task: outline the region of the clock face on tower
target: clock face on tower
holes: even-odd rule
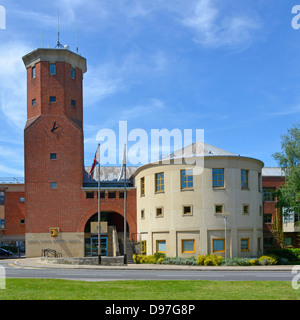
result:
[[[59,128],[57,125],[56,120],[53,124],[53,126],[51,130],[52,133]]]

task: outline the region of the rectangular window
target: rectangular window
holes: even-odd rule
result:
[[[54,64],[50,64],[50,70],[49,68],[50,72],[50,75],[55,75],[56,73],[56,65]]]
[[[94,192],[87,192],[86,195],[86,199],[93,199],[94,197]]]
[[[155,192],[163,192],[164,190],[164,173],[159,173],[155,174]]]
[[[141,210],[141,219],[145,219],[145,211],[143,210]]]
[[[141,185],[141,196],[145,196],[145,177],[142,177],[140,181]]]
[[[72,98],[71,102],[71,106],[76,107],[76,100],[73,100]]]
[[[242,169],[241,172],[241,188],[244,189],[248,189],[249,187],[248,174],[249,176],[249,170]]]
[[[223,212],[223,205],[215,205],[215,213],[218,214],[222,214]]]
[[[244,215],[248,215],[249,213],[249,205],[243,205],[243,213]]]
[[[24,203],[25,202],[25,198],[24,197],[20,197],[19,201],[21,202],[19,203]]]
[[[0,205],[5,205],[5,192],[4,191],[0,191]]]
[[[275,201],[276,199],[276,188],[263,188],[263,201]]]
[[[225,252],[225,239],[213,239],[213,252]]]
[[[36,104],[36,99],[32,99],[32,106],[35,106]]]
[[[192,206],[183,206],[183,215],[192,215]]]
[[[100,192],[100,199],[103,198],[105,198],[105,192]],[[98,191],[97,193],[97,200],[98,198]]]
[[[142,240],[144,241],[141,241],[140,246],[140,253],[145,255],[146,253],[147,255],[147,248],[146,244],[147,244],[146,240]]]
[[[188,169],[186,170],[181,170],[181,189],[192,189],[193,187],[193,171],[192,169]]]
[[[71,68],[71,78],[74,79],[75,79],[75,69],[73,68]]]
[[[293,241],[292,237],[286,237],[285,236],[284,241],[285,246],[292,246],[293,244],[293,242],[292,239]]]
[[[241,241],[241,251],[249,251],[249,238],[242,238]]]
[[[25,224],[25,219],[21,219],[20,222],[20,224]]]
[[[224,187],[224,169],[216,168],[218,169],[212,169],[212,174],[213,188]]]
[[[50,153],[50,159],[52,160],[56,160],[57,158],[57,157],[56,153]]]
[[[5,219],[0,219],[0,230],[3,229],[5,229]]]
[[[156,243],[156,251],[160,253],[166,253],[166,241],[164,240],[157,240]]]
[[[261,192],[261,173],[258,173],[258,191]]]
[[[116,198],[116,192],[109,192],[108,194],[108,198]]]
[[[266,224],[271,224],[272,222],[272,214],[264,214],[263,217],[265,225]]]
[[[119,191],[119,197],[120,199],[124,199],[124,192]]]
[[[52,189],[56,189],[57,187],[57,183],[55,182],[51,182],[50,185]]]
[[[55,103],[56,101],[56,96],[50,96],[50,103]]]
[[[161,206],[160,208],[156,208],[156,217],[163,217],[163,209]]]
[[[36,76],[36,67],[32,67],[32,78],[35,78]]]
[[[182,240],[182,253],[194,253],[195,251],[195,240]]]

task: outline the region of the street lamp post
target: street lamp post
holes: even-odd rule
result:
[[[221,214],[224,218],[225,230],[225,246],[224,244],[225,248],[225,265],[227,262],[227,220],[229,213],[227,212],[225,212]]]

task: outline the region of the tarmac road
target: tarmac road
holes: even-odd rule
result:
[[[248,280],[253,281],[260,280],[283,281],[291,281],[295,275],[292,271],[292,266],[286,266],[274,268],[241,268],[237,267],[225,268],[220,267],[210,268],[189,267],[187,268],[181,266],[143,265],[130,265],[122,267],[81,266],[59,265],[52,265],[38,262],[39,260],[22,259],[18,260],[12,259],[0,259],[0,266],[5,268],[6,278],[48,278],[91,281],[137,280],[206,280],[229,281],[239,281]],[[300,273],[300,266],[298,266],[298,273]]]

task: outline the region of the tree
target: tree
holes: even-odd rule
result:
[[[281,147],[282,151],[274,154],[273,155],[274,158],[285,173],[286,181],[285,185],[279,188],[277,195],[278,200],[276,206],[279,208],[287,208],[291,212],[300,213],[300,123],[293,126],[294,127],[288,130],[287,134],[282,136]]]

